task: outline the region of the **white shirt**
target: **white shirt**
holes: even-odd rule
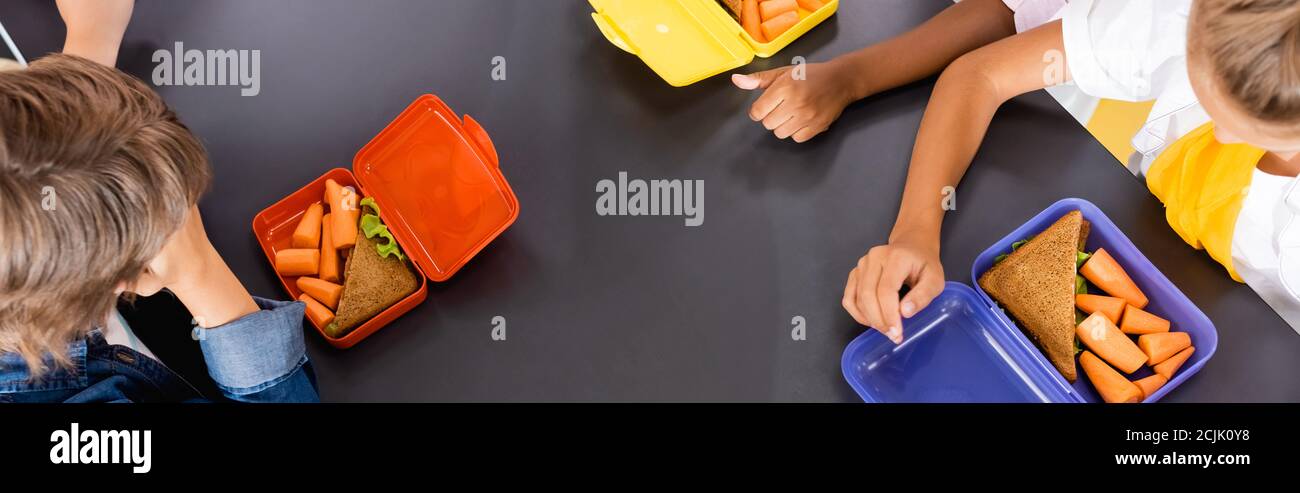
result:
[[[1300,332],[1300,292],[1300,248],[1300,220],[1287,202],[1300,203],[1300,187],[1296,178],[1273,175],[1255,169],[1249,191],[1243,203],[1234,231],[1232,250],[1234,265],[1240,276],[1296,331]]]
[[[1013,12],[1017,32],[1024,32],[1057,19],[1060,12],[1066,4],[1067,0],[1002,0]]]
[[[1060,14],[1067,62],[1075,85],[1083,92],[1096,97],[1133,102],[1155,100],[1147,120],[1132,140],[1133,148],[1142,156],[1140,170],[1144,174],[1163,150],[1182,136],[1210,121],[1209,116],[1199,104],[1188,77],[1186,55],[1187,23],[1192,0],[1072,0]]]
[[[1193,0],[1071,0],[1056,14],[1046,18],[1039,13],[1059,7],[1062,0],[1005,0],[1017,13],[1018,29],[1022,10],[1035,9],[1033,22],[1044,23],[1061,18],[1066,59],[1076,87],[1090,96],[1128,101],[1155,101],[1148,119],[1131,142],[1141,157],[1140,170],[1144,175],[1165,147],[1210,120],[1191,88],[1186,59],[1187,26]],[[1300,333],[1300,190],[1294,178],[1275,176],[1256,171],[1235,227],[1232,247],[1234,268],[1244,281],[1296,330]]]
[[[126,320],[121,316],[120,312],[115,309],[102,329],[102,333],[107,343],[114,345],[119,345],[128,347],[154,360],[158,359],[134,334]]]

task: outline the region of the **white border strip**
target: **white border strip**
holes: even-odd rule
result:
[[[27,66],[27,62],[21,53],[18,49],[5,29],[2,23],[0,23],[0,37],[17,59],[18,63],[25,67]]]

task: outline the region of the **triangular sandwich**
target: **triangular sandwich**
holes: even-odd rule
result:
[[[1073,382],[1077,379],[1075,360],[1075,289],[1076,263],[1084,220],[1080,211],[1072,211],[1010,254],[979,277],[978,281],[981,288],[1004,307],[1068,381]]]
[[[345,265],[344,286],[334,322],[326,327],[327,334],[335,338],[343,336],[417,290],[419,286],[419,278],[404,262],[395,256],[383,257],[378,253],[374,240],[365,237],[363,231],[358,230],[355,246]]]

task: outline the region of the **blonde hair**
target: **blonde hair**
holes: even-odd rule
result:
[[[183,221],[211,180],[205,149],[160,98],[142,82],[114,69],[71,55],[50,55],[31,64],[27,70],[0,72],[0,351],[18,352],[36,377],[48,369],[42,356],[49,353],[57,365],[67,366],[66,345],[103,322],[115,306],[117,287],[138,277]]]
[[[1291,124],[1300,122],[1300,0],[1196,0],[1189,32],[1189,42],[1195,52],[1206,57],[1212,74],[1228,96],[1242,109],[1254,118],[1276,124]]]

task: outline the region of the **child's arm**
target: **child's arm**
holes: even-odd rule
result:
[[[149,267],[152,277],[172,291],[194,317],[199,341],[209,372],[228,399],[249,402],[313,402],[319,400],[311,366],[306,357],[302,326],[305,306],[301,303],[255,300],[212,246],[205,232],[198,208],[193,206],[182,228],[172,236]]]
[[[944,289],[944,278],[939,256],[940,227],[944,216],[942,201],[945,187],[957,185],[973,158],[997,109],[1005,102],[1015,96],[1070,80],[1064,54],[1061,21],[1056,21],[1033,30],[997,42],[963,56],[948,67],[938,81],[922,121],[914,148],[900,210],[888,244],[872,248],[849,274],[842,305],[859,323],[879,329],[896,342],[901,342],[901,318],[911,316],[924,307]],[[913,288],[900,304],[899,292],[905,282]]]
[[[67,28],[67,33],[63,52],[84,57],[110,67],[115,65],[121,42],[133,10],[134,0],[57,0],[58,8]]]
[[[163,248],[148,266],[148,272],[141,283],[168,288],[192,314],[198,326],[207,328],[220,326],[260,310],[251,296],[218,253],[206,234],[198,207],[193,205],[180,229],[169,237]]]
[[[804,81],[786,76],[794,67],[786,67],[748,75],[734,75],[733,83],[745,90],[765,89],[764,94],[752,105],[749,115],[755,122],[760,121],[780,139],[793,137],[796,142],[804,142],[826,130],[839,116],[848,104],[873,94],[916,81],[935,74],[961,55],[992,42],[1015,34],[1013,12],[1000,0],[965,0],[946,9],[917,28],[894,38],[820,64],[809,64]]]

